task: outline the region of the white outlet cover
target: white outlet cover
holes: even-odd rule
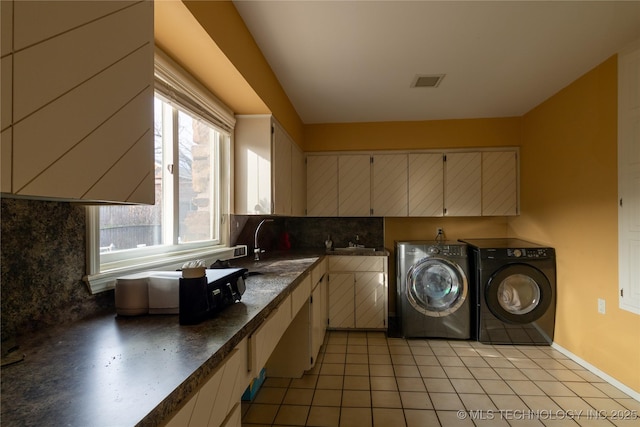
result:
[[[604,299],[599,298],[598,301],[598,313],[603,314],[605,314],[606,310],[606,303]]]

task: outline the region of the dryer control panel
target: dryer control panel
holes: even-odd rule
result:
[[[507,257],[524,258],[548,258],[549,254],[548,252],[549,248],[507,248]]]

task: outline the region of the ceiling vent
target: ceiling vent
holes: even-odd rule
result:
[[[430,75],[417,75],[411,84],[411,87],[422,87],[433,88],[438,87],[441,82],[445,76],[444,74],[434,74]]]

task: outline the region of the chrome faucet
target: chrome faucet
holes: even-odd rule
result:
[[[259,262],[260,258],[259,254],[265,250],[261,250],[258,246],[258,234],[260,229],[265,222],[272,222],[275,220],[266,218],[261,221],[258,225],[255,232],[254,241],[254,260]]]

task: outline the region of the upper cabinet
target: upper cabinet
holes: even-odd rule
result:
[[[307,159],[307,195],[309,216],[371,216],[398,217],[479,216],[499,216],[518,215],[518,149],[506,148],[502,150],[488,149],[473,151],[454,150],[446,152],[401,152],[354,154],[308,154]]]
[[[292,179],[291,183],[292,187],[291,204],[291,214],[294,216],[304,216],[306,209],[306,184],[305,161],[304,154],[301,148],[296,144],[292,142],[291,147],[291,169]]]
[[[371,202],[371,174],[370,169],[371,157],[367,154],[358,154],[354,155],[342,155],[338,157],[338,215],[342,217],[347,217],[370,216]]]
[[[372,210],[371,214],[375,216],[408,216],[408,154],[381,154],[372,156]]]
[[[482,202],[481,197],[481,181],[482,171],[481,159],[482,157],[480,152],[462,152],[460,153],[447,153],[444,158],[445,162],[444,187],[444,214],[447,216],[480,216],[482,212],[481,207]]]
[[[518,182],[517,151],[488,151],[482,153],[482,216],[508,216],[517,215],[518,211]]]
[[[307,156],[307,216],[317,216],[334,217],[338,216],[338,155],[319,155],[317,156]]]
[[[444,166],[442,153],[410,153],[408,156],[408,197],[409,211],[408,215],[411,217],[429,217],[442,216],[444,211]]]
[[[154,203],[153,60],[153,1],[74,2],[52,1],[7,2],[2,1],[2,191],[20,196],[72,200],[137,203]]]
[[[304,156],[299,148],[277,121],[270,115],[239,115],[236,120],[235,131],[235,214],[245,214],[304,215],[305,208],[304,204],[305,196]]]

